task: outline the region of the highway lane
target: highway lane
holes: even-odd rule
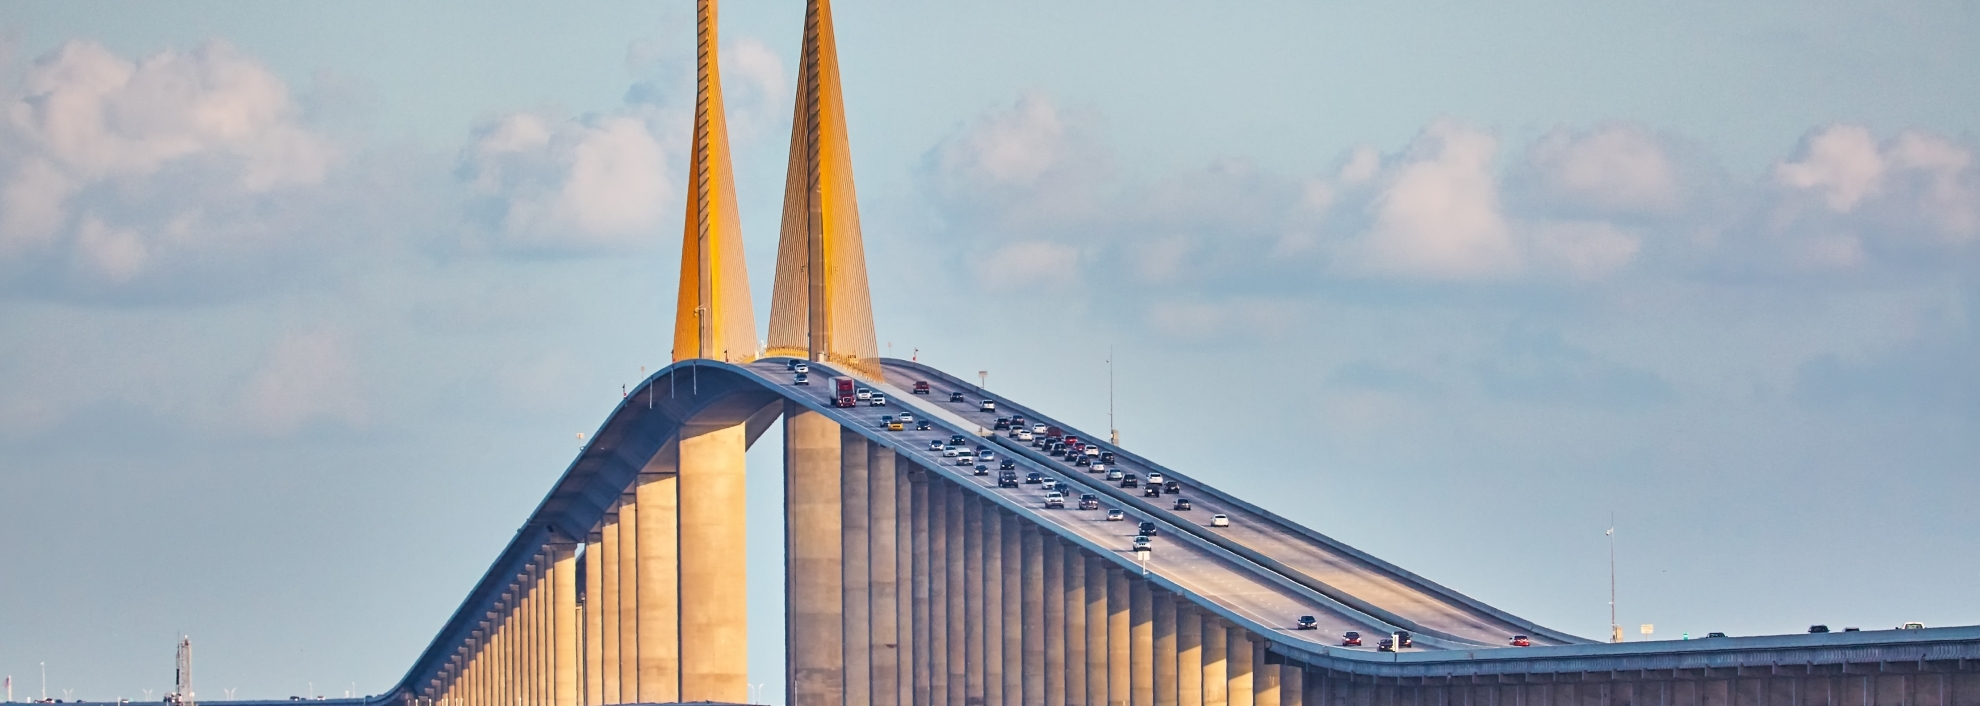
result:
[[[1074,475],[1020,456],[1008,455],[991,440],[975,436],[979,426],[930,400],[918,398],[903,390],[861,382],[861,386],[882,389],[891,400],[890,405],[831,408],[827,368],[813,362],[809,386],[794,385],[784,359],[770,359],[743,366],[788,394],[807,397],[827,406],[839,424],[877,431],[895,447],[897,454],[983,495],[1007,499],[1032,521],[1053,526],[1097,545],[1131,569],[1138,566],[1130,548],[1139,521],[1151,520],[1167,526],[1164,520],[1126,507],[1127,521],[1105,521],[1106,509],[1119,504],[1103,503],[1101,510],[1076,510],[1078,488],[1069,495],[1067,509],[1045,509],[1043,486],[1022,484],[1016,489],[996,487],[995,461],[988,476],[975,476],[971,467],[960,466],[929,447],[929,441],[943,441],[961,433],[971,446],[987,446],[997,457],[1013,459],[1020,478],[1033,471],[1054,479],[1075,480]],[[1320,645],[1338,646],[1343,632],[1352,630],[1371,636],[1386,634],[1389,627],[1317,596],[1258,567],[1190,537],[1177,536],[1173,528],[1156,538],[1146,566],[1149,574],[1168,579],[1201,600],[1207,600],[1288,637]],[[881,418],[909,411],[936,424],[930,431],[884,431]],[[1292,630],[1292,624],[1299,615],[1314,615],[1320,624],[1315,631]],[[1373,650],[1375,641],[1370,639],[1364,649]]]
[[[1117,455],[1117,468],[1146,477],[1152,471],[1180,481],[1195,508],[1187,512],[1166,512],[1169,522],[1188,523],[1270,558],[1289,570],[1338,591],[1329,595],[1361,601],[1377,619],[1385,613],[1426,630],[1481,645],[1504,646],[1514,634],[1530,634],[1535,644],[1564,644],[1580,640],[1504,614],[1379,561],[1278,518],[1236,503],[1226,494],[1115,447],[1106,442],[969,383],[911,363],[887,361],[886,372],[896,384],[910,388],[917,379],[929,382],[934,389],[929,397],[971,423],[992,427],[997,417],[1020,413],[1035,421],[1056,426]],[[1209,528],[1210,515],[1222,513],[1231,518],[1231,527]],[[987,397],[999,403],[996,414],[977,411],[976,402]],[[968,404],[948,404],[949,392],[964,392]],[[1076,473],[1073,467],[1056,458],[1052,465],[1060,473]],[[1166,509],[1176,496],[1147,499]]]

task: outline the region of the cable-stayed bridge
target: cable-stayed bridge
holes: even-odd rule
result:
[[[699,87],[672,365],[648,378],[612,413],[399,683],[374,701],[413,706],[588,706],[747,699],[744,451],[773,427],[783,434],[785,561],[785,581],[786,699],[791,705],[1143,706],[1980,706],[1980,628],[1943,628],[1605,644],[1550,630],[1444,587],[1045,415],[930,367],[878,357],[828,0],[808,0],[768,341],[758,345],[738,225],[715,52],[715,2],[699,0]],[[1091,443],[1118,471],[1177,482],[1175,493],[1128,487],[996,423],[1015,414]],[[885,407],[843,398],[857,387],[891,399]],[[1000,482],[1005,472],[1061,483]],[[1408,634],[1410,643],[1382,649],[1377,640]],[[794,362],[809,365],[800,385]]]

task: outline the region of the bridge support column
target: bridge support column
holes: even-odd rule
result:
[[[1230,706],[1255,706],[1254,676],[1255,666],[1254,645],[1247,631],[1242,628],[1233,626],[1228,628],[1227,658],[1228,670],[1228,702]]]
[[[915,551],[924,542],[915,533],[913,515],[915,504],[911,479],[912,467],[908,462],[890,451],[889,472],[894,475],[897,561],[895,578],[897,619],[896,680],[898,691],[895,706],[909,706],[913,705],[914,686],[913,661],[916,649],[913,584]]]
[[[870,535],[869,442],[855,431],[841,427],[840,477],[843,609],[843,640],[845,699],[846,704],[869,704],[872,699],[871,651],[872,639]]]
[[[1021,703],[1030,706],[1047,704],[1046,689],[1050,679],[1047,664],[1045,605],[1046,599],[1045,542],[1039,531],[1020,523],[1020,551],[1023,557],[1021,599],[1022,624],[1021,629]]]
[[[1255,672],[1254,676],[1255,688],[1255,706],[1281,706],[1282,694],[1282,684],[1281,679],[1282,665],[1271,660],[1262,640],[1255,647]]]
[[[680,633],[678,505],[677,451],[656,457],[638,477],[634,492],[637,519],[635,548],[637,555],[637,697],[642,704],[680,701]]]
[[[897,527],[896,459],[894,449],[869,443],[867,487],[870,576],[870,634],[867,648],[870,673],[871,703],[875,706],[896,706],[899,700],[900,654],[901,637],[899,632],[897,582],[898,546]]]
[[[1004,623],[1003,606],[1003,587],[1004,577],[1002,557],[1003,525],[1002,511],[996,504],[979,500],[983,517],[983,588],[981,593],[984,647],[984,703],[990,706],[1002,706],[1004,693],[1003,642]]]
[[[905,468],[911,497],[912,547],[912,569],[910,573],[912,637],[911,696],[907,703],[916,706],[931,705],[931,688],[934,672],[931,608],[931,552],[936,533],[931,525],[930,483],[924,470],[910,466]]]
[[[1154,589],[1152,597],[1153,604],[1152,637],[1152,666],[1153,706],[1177,706],[1178,701],[1177,606],[1177,595],[1166,590]]]
[[[587,534],[583,559],[584,576],[583,583],[584,601],[583,616],[585,628],[583,634],[584,649],[582,669],[584,706],[600,706],[604,703],[602,677],[602,623],[600,615],[604,601],[602,594],[603,561],[602,532],[595,530]]]
[[[552,545],[552,585],[551,620],[553,627],[554,706],[579,706],[581,693],[578,681],[579,673],[578,616],[576,576],[577,572],[576,543],[561,542]]]
[[[793,706],[842,706],[844,702],[843,613],[840,477],[840,429],[830,419],[789,401],[785,409],[786,569],[787,612],[786,625],[787,703]],[[743,701],[743,697],[724,700]]]
[[[1177,706],[1204,706],[1203,690],[1204,664],[1202,617],[1193,605],[1179,598],[1176,602],[1176,658]]]
[[[600,590],[602,598],[599,611],[601,656],[599,669],[602,692],[600,704],[608,705],[624,703],[620,690],[620,574],[621,560],[619,523],[620,517],[618,504],[616,500],[613,507],[607,514],[602,523]]]
[[[1023,641],[1025,624],[1023,607],[1024,589],[1024,578],[1027,566],[1023,551],[1023,537],[1031,533],[1016,515],[1000,510],[998,514],[1002,525],[1001,569],[995,576],[1002,579],[1001,591],[1003,624],[1000,633],[1003,639],[1002,671],[1003,675],[1003,706],[1024,706],[1025,678]]]
[[[1154,632],[1154,606],[1150,583],[1141,579],[1130,579],[1129,633],[1131,693],[1130,701],[1135,706],[1153,706],[1155,697]]]
[[[1107,631],[1108,653],[1108,706],[1130,706],[1133,689],[1131,590],[1130,580],[1122,570],[1110,566],[1107,570],[1108,584],[1108,622]]]
[[[965,530],[965,498],[960,488],[950,483],[945,483],[946,524],[948,569],[946,578],[947,628],[948,703],[958,706],[966,705],[968,633],[965,626],[968,621],[968,610],[965,600],[966,555],[969,544]]]
[[[1202,698],[1204,706],[1229,706],[1228,632],[1222,619],[1202,612],[1201,627],[1203,666],[1201,674]]]
[[[964,705],[969,706],[983,706],[985,696],[986,659],[985,652],[987,626],[984,591],[985,576],[984,565],[985,524],[983,503],[971,494],[963,494],[964,585],[962,593],[966,618],[962,627],[966,642],[965,649],[966,668],[963,673],[966,686]]]
[[[635,494],[629,489],[621,499],[618,526],[618,623],[618,668],[619,696],[621,703],[635,703],[639,701],[639,590],[638,509]]]
[[[747,621],[746,582],[745,468],[746,430],[741,423],[690,435],[685,431],[680,441],[679,504],[681,643],[689,648],[682,653],[680,698],[684,701],[704,700],[741,702],[748,699],[747,666]]]
[[[950,587],[948,580],[951,539],[948,529],[950,485],[931,471],[926,471],[927,478],[930,549],[928,569],[925,573],[931,586],[928,596],[929,694],[924,704],[950,704],[949,679],[949,658],[951,646],[960,640],[960,636],[950,637],[949,605]]]
[[[1067,607],[1070,603],[1066,576],[1067,560],[1063,542],[1056,536],[1041,531],[1039,540],[1042,553],[1042,612],[1044,620],[1044,704],[1048,706],[1067,706],[1067,682],[1071,661],[1068,655]]]
[[[1305,672],[1303,666],[1289,663],[1281,666],[1280,673],[1280,706],[1305,706]]]
[[[1069,706],[1087,706],[1090,689],[1088,677],[1088,583],[1084,551],[1077,546],[1060,541],[1065,562],[1064,626],[1066,677],[1064,692],[1065,703]]]
[[[1110,623],[1108,619],[1109,597],[1109,572],[1103,559],[1097,556],[1086,556],[1086,612],[1087,704],[1091,706],[1112,706],[1109,702],[1109,689],[1111,682],[1109,663],[1111,655],[1108,642]]]

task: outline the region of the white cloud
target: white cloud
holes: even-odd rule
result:
[[[1887,167],[1874,138],[1866,127],[1854,125],[1837,125],[1824,130],[1810,138],[1800,161],[1782,162],[1775,169],[1776,178],[1782,185],[1821,192],[1828,207],[1835,212],[1849,212],[1861,201],[1877,189]]]
[[[243,388],[239,404],[243,423],[260,433],[278,436],[292,434],[308,422],[329,421],[355,426],[364,424],[368,417],[367,405],[360,393],[362,380],[348,345],[341,334],[327,329],[308,333],[286,336],[269,349]]]
[[[1021,185],[1035,181],[1055,165],[1066,152],[1067,125],[1056,106],[1045,96],[1026,93],[1010,110],[987,113],[964,135],[943,145],[938,152],[938,168],[945,174],[1000,185]]]
[[[1438,121],[1421,133],[1400,162],[1390,167],[1383,186],[1370,207],[1374,221],[1369,231],[1345,251],[1350,268],[1369,273],[1431,279],[1471,279],[1497,277],[1514,273],[1520,266],[1518,249],[1500,205],[1498,182],[1492,167],[1498,144],[1492,135],[1449,121]]]
[[[1678,209],[1681,199],[1679,176],[1670,155],[1654,136],[1639,126],[1615,123],[1586,133],[1558,127],[1530,147],[1527,158],[1540,176],[1541,186],[1553,196],[1603,212],[1665,214]]]
[[[1792,201],[1784,205],[1790,220],[1799,219],[1801,226],[1823,232],[1845,230],[1890,243],[1907,234],[1926,233],[1925,242],[1962,243],[1980,237],[1980,174],[1974,169],[1973,148],[1944,137],[1919,131],[1907,131],[1881,144],[1865,126],[1831,125],[1812,133],[1795,159],[1776,164],[1775,182],[1793,192],[1805,192],[1819,196],[1827,214],[1797,208]]]
[[[462,156],[462,171],[471,190],[484,199],[487,217],[501,247],[522,250],[619,250],[653,244],[664,215],[679,197],[669,171],[668,150],[644,117],[631,115],[594,116],[569,121],[534,113],[517,113],[484,127]]]

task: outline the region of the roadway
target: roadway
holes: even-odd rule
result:
[[[888,359],[883,365],[890,383],[898,387],[911,388],[915,381],[927,381],[933,389],[927,399],[973,424],[992,429],[997,418],[1021,413],[1028,420],[1058,427],[1088,443],[1116,454],[1115,468],[1147,478],[1150,473],[1160,473],[1184,486],[1180,496],[1192,499],[1192,511],[1170,511],[1173,495],[1149,499],[1144,508],[1165,522],[1223,540],[1261,556],[1254,561],[1380,621],[1460,643],[1482,646],[1507,646],[1513,634],[1529,635],[1534,645],[1584,643],[1589,642],[1504,613],[1242,501],[1198,481],[1112,445],[1104,436],[1088,433],[934,369],[910,362]],[[1054,473],[1100,481],[1060,459],[1041,456]],[[1211,528],[1208,521],[1216,513],[1230,517],[1230,527]],[[978,412],[978,400],[995,400],[998,412]],[[963,392],[966,403],[948,403],[952,392]],[[1023,445],[1007,435],[1000,439],[1006,447]]]
[[[829,368],[811,362],[810,385],[796,386],[781,357],[742,366],[787,396],[809,399],[826,408],[837,422],[889,441],[900,457],[907,458],[980,495],[998,500],[1033,523],[1055,528],[1062,534],[1084,539],[1133,572],[1139,565],[1130,549],[1139,521],[1155,521],[1163,530],[1155,539],[1146,566],[1149,575],[1170,581],[1199,602],[1209,602],[1285,636],[1323,646],[1339,646],[1342,633],[1355,630],[1369,637],[1363,649],[1374,651],[1376,639],[1395,628],[1338,603],[1177,529],[1170,520],[1118,502],[1104,502],[1099,510],[1077,510],[1077,495],[1096,490],[1089,478],[1000,448],[995,440],[978,436],[979,424],[935,401],[889,385],[861,382],[861,386],[881,390],[891,402],[885,406],[832,407],[828,384]],[[930,447],[929,442],[946,440],[961,434],[971,446],[988,446],[999,460],[1012,459],[1020,478],[1033,471],[1050,478],[1081,483],[1068,489],[1066,509],[1045,509],[1043,485],[1020,484],[1018,488],[998,488],[994,460],[989,475],[980,476]],[[882,417],[908,411],[933,423],[929,431],[884,431]],[[1315,615],[1319,627],[1305,631],[1291,629],[1300,615]],[[1127,521],[1106,521],[1108,508],[1119,507],[1127,514]],[[1424,648],[1438,646],[1434,639],[1417,643]]]

